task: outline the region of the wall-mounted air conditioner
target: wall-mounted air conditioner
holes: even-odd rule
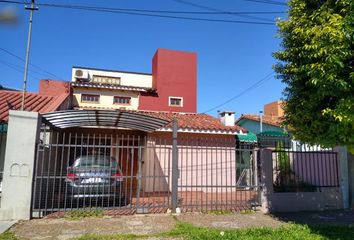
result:
[[[89,76],[88,71],[82,70],[80,69],[76,69],[78,70],[75,70],[75,78],[80,79],[85,79],[89,80]]]

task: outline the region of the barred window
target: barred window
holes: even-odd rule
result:
[[[130,105],[131,103],[131,97],[121,96],[114,96],[113,103],[116,104]]]
[[[81,102],[86,102],[99,103],[100,97],[100,95],[86,94],[82,94],[81,97]]]

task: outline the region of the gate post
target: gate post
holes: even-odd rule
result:
[[[274,192],[273,187],[273,168],[272,155],[272,151],[268,149],[264,149],[260,148],[258,157],[260,165],[260,174],[262,187],[261,196],[261,200],[262,210],[264,213],[268,213],[271,211],[272,207],[271,203],[272,201],[272,196]]]
[[[172,144],[172,187],[171,206],[171,210],[174,214],[176,211],[178,200],[178,180],[179,176],[178,163],[178,157],[177,138],[178,125],[176,117],[174,118],[173,121],[173,125]]]
[[[334,149],[338,154],[339,165],[340,185],[342,191],[343,199],[343,208],[347,209],[350,207],[349,202],[349,176],[348,157],[347,148],[343,146],[339,146]]]
[[[26,220],[30,219],[31,211],[32,189],[33,181],[34,165],[36,148],[39,137],[39,133],[41,121],[41,117],[38,112],[15,111],[11,110],[9,112],[9,119],[7,140],[5,158],[3,178],[3,187],[1,199],[0,218],[2,220]]]

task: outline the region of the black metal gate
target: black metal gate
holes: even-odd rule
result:
[[[34,176],[32,209],[33,217],[40,217],[54,213],[59,214],[66,211],[76,209],[103,209],[109,214],[129,214],[137,212],[164,212],[170,207],[170,187],[171,147],[155,139],[148,139],[144,133],[130,134],[119,131],[110,130],[94,132],[81,130],[72,132],[60,131],[54,131],[45,127],[41,133],[36,155]],[[164,157],[160,158],[162,153]]]
[[[162,134],[146,134],[146,132],[111,129],[78,128],[67,131],[51,129],[47,126],[42,126],[35,162],[32,207],[32,217],[41,217],[49,215],[59,215],[71,210],[80,209],[100,209],[109,215],[114,215],[140,213],[158,213],[165,212],[169,209],[179,208],[183,211],[210,211],[217,210],[238,211],[251,208],[260,204],[260,189],[258,181],[256,151],[252,148],[235,148],[235,139],[231,136],[220,138],[213,137],[207,138],[192,134],[187,138],[183,134],[174,139],[170,133]]]

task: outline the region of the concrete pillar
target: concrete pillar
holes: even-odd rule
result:
[[[41,120],[40,114],[36,112],[16,111],[11,110],[9,113],[9,120],[5,159],[3,181],[3,187],[1,199],[0,220],[26,220],[30,219],[33,177],[34,163],[37,140],[38,140]]]
[[[336,147],[335,150],[336,151],[338,152],[339,168],[340,172],[340,185],[343,197],[343,206],[345,209],[349,208],[349,176],[348,157],[347,148],[345,147],[339,146],[341,147]]]
[[[262,189],[261,198],[262,209],[261,210],[265,213],[269,213],[270,210],[271,212],[271,199],[274,191],[273,186],[273,171],[272,154],[272,150],[266,149],[261,149],[260,148],[259,153],[260,173]]]

